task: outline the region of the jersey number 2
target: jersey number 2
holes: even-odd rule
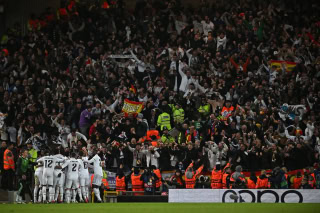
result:
[[[72,164],[72,171],[75,172],[76,172],[76,168],[77,164]]]

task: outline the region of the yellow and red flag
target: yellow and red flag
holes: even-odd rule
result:
[[[137,93],[137,92],[134,86],[132,84],[129,90],[135,94]]]
[[[122,113],[123,111],[126,117],[130,114],[132,114],[134,116],[138,115],[137,114],[141,112],[144,106],[143,107],[143,102],[137,102],[131,101],[127,99],[126,100],[125,98],[123,107],[122,109]]]
[[[286,68],[286,71],[289,72],[290,72],[296,67],[297,63],[288,61],[278,60],[271,60],[270,63],[271,61],[271,66],[276,66],[276,67],[278,71],[282,69],[282,64],[284,64]]]

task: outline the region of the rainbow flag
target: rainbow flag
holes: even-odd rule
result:
[[[133,114],[131,115],[135,116],[142,111],[142,110],[144,106],[143,107],[143,102],[137,102],[131,101],[127,99],[125,99],[124,102],[123,109],[122,107],[122,112],[124,112],[126,117],[130,114]]]
[[[276,66],[278,71],[282,69],[282,64],[284,63],[286,67],[286,71],[289,72],[290,72],[296,67],[297,63],[288,61],[276,60],[271,60],[270,63],[271,61],[271,66]]]

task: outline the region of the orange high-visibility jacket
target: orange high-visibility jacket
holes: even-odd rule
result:
[[[12,169],[14,170],[15,168],[14,157],[12,153],[9,149],[6,149],[4,153],[3,166],[4,169],[7,170]]]

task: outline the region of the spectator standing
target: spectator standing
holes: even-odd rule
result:
[[[3,189],[8,189],[6,190],[12,191],[14,188],[15,170],[15,165],[14,156],[12,151],[14,147],[15,146],[11,143],[10,143],[4,153],[3,158],[3,169],[4,173],[2,177],[3,179]]]
[[[80,132],[87,137],[88,137],[90,124],[91,114],[91,108],[92,110],[91,106],[88,106],[86,109],[81,112],[80,117],[79,124]]]

